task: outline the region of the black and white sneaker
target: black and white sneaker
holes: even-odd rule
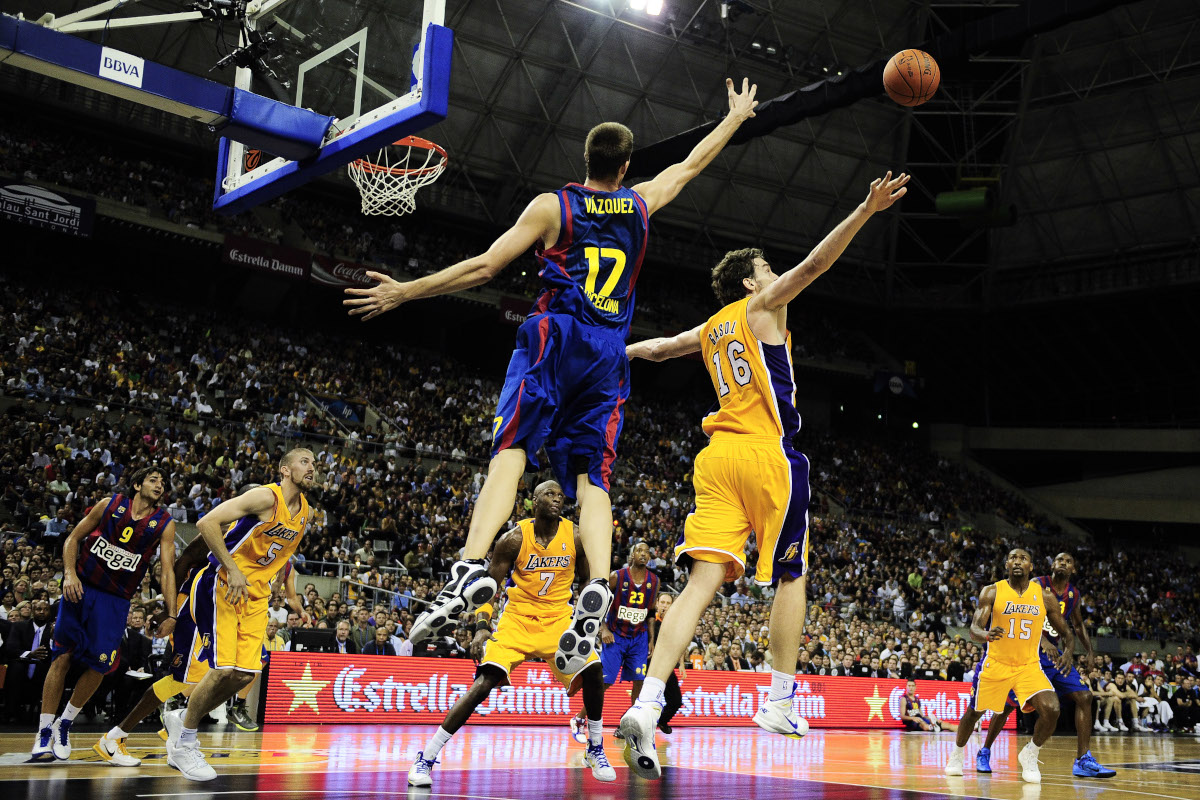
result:
[[[497,591],[496,581],[489,576],[483,560],[456,561],[451,568],[451,579],[439,593],[428,609],[417,618],[410,633],[410,640],[415,644],[434,635],[450,636],[457,625],[457,620],[460,614],[473,611],[491,600]]]
[[[580,671],[587,663],[589,658],[596,648],[596,639],[602,622],[607,615],[613,598],[607,579],[599,578],[588,583],[581,591],[568,630],[561,635],[555,658],[555,665],[559,671],[567,675],[572,675]]]

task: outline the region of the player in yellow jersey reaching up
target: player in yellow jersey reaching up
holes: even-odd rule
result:
[[[627,347],[627,356],[657,361],[701,351],[720,405],[702,421],[710,442],[696,458],[694,474],[696,509],[688,518],[675,552],[678,562],[691,565],[687,586],[665,615],[638,702],[623,716],[618,731],[626,739],[626,760],[637,774],[648,779],[662,776],[654,743],[654,732],[664,704],[664,685],[694,634],[699,618],[723,582],[734,580],[745,572],[744,548],[751,531],[756,534],[759,554],[755,580],[762,585],[778,585],[770,616],[770,648],[773,660],[772,687],[767,700],[754,717],[755,723],[769,731],[798,738],[809,726],[793,709],[794,673],[805,617],[808,538],[808,460],[792,443],[800,428],[787,323],[787,304],[834,263],[872,214],[889,207],[906,193],[907,174],[892,178],[890,173],[872,182],[867,198],[797,266],[778,276],[757,248],[729,252],[713,271],[713,288],[723,308],[706,322],[678,336],[641,342]]]
[[[1006,562],[1006,579],[985,587],[980,594],[970,629],[972,638],[986,643],[984,657],[976,671],[971,701],[959,725],[955,749],[945,767],[946,775],[963,775],[965,746],[976,724],[986,710],[1002,714],[1010,692],[1014,693],[1022,708],[1039,712],[1033,738],[1018,754],[1023,780],[1033,783],[1041,783],[1038,750],[1054,732],[1060,710],[1057,694],[1041,668],[1039,650],[1042,629],[1047,621],[1060,636],[1063,649],[1055,665],[1064,673],[1070,669],[1075,636],[1063,616],[1051,589],[1032,581],[1032,561],[1028,551],[1018,548],[1009,552]]]
[[[431,771],[442,748],[497,686],[507,684],[511,671],[530,658],[542,658],[571,694],[582,687],[588,720],[588,747],[583,761],[597,779],[609,783],[617,778],[604,753],[602,719],[604,688],[599,655],[591,650],[583,667],[572,673],[561,671],[554,658],[559,638],[572,622],[571,587],[576,576],[585,585],[590,576],[588,561],[575,525],[560,516],[566,496],[558,483],[546,480],[534,489],[533,518],[524,520],[497,540],[488,573],[500,585],[507,579],[507,602],[494,635],[490,630],[491,604],[479,608],[476,613],[476,635],[470,647],[471,655],[479,664],[472,687],[451,709],[423,751],[419,752],[408,774],[408,785],[425,788],[432,785]]]

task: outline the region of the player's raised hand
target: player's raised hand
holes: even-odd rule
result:
[[[906,194],[907,190],[905,186],[912,176],[901,172],[896,178],[892,179],[892,172],[888,171],[883,178],[872,180],[867,198],[863,203],[868,213],[874,213],[886,209]]]
[[[726,82],[729,106],[729,115],[738,117],[743,120],[755,117],[754,108],[759,104],[755,99],[757,84],[750,84],[748,78],[743,78],[742,89],[740,93],[736,91],[733,79],[727,77]]]
[[[395,308],[405,301],[404,283],[397,281],[383,273],[367,270],[366,275],[380,283],[368,288],[346,288],[344,293],[351,296],[343,301],[344,306],[350,306],[349,314],[353,316],[365,315],[364,322]]]
[[[995,641],[1004,637],[1005,631],[1002,626],[996,626],[989,630],[988,641]]]

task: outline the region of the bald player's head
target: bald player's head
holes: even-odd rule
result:
[[[565,501],[565,495],[561,487],[556,481],[548,480],[535,487],[533,494],[533,512],[535,518],[547,521],[557,521],[561,516]]]

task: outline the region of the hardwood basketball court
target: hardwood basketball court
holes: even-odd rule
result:
[[[311,800],[400,794],[418,797],[528,800],[560,797],[779,800],[798,797],[862,800],[948,796],[1014,800],[1194,800],[1200,796],[1200,737],[1098,734],[1093,740],[1093,754],[1119,772],[1108,781],[1076,779],[1070,774],[1076,744],[1073,736],[1055,736],[1042,751],[1042,785],[1023,783],[1016,763],[1017,737],[1005,732],[992,750],[993,775],[975,775],[972,756],[983,740],[977,733],[968,747],[967,775],[958,779],[942,775],[942,766],[953,745],[953,734],[915,734],[886,731],[815,730],[798,742],[743,728],[689,728],[659,738],[665,777],[655,784],[634,777],[621,759],[620,741],[608,737],[605,746],[619,776],[615,783],[601,784],[581,765],[584,748],[569,737],[565,723],[556,726],[504,728],[468,725],[442,750],[432,789],[408,789],[405,773],[433,730],[427,726],[272,726],[260,733],[200,732],[201,743],[219,777],[208,783],[189,782],[166,765],[162,742],[154,732],[137,732],[128,741],[130,752],[145,760],[140,768],[113,768],[100,761],[90,748],[103,731],[92,726],[72,734],[73,756],[68,762],[26,765],[33,733],[0,733],[0,789],[5,800],[91,800],[101,798],[304,797]]]

